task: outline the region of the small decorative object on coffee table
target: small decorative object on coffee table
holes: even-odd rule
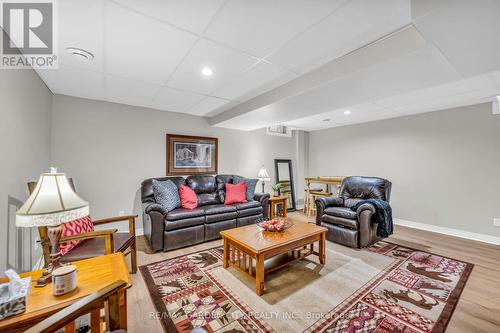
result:
[[[272,220],[263,221],[256,224],[263,230],[271,232],[282,232],[291,227],[293,224],[289,219],[283,218],[276,218]]]
[[[275,196],[269,198],[269,217],[272,221],[276,216],[282,216],[280,217],[286,218],[287,214],[287,199],[289,199],[285,196]]]
[[[220,232],[224,243],[224,268],[228,268],[230,265],[255,280],[256,286],[256,293],[261,296],[264,291],[264,274],[277,270],[290,264],[295,261],[302,259],[309,255],[314,254],[318,256],[320,264],[325,264],[325,246],[326,228],[309,223],[294,221],[292,226],[283,232],[271,232],[262,230],[258,225],[250,225]],[[319,250],[315,252],[314,247],[315,242],[319,242]],[[274,259],[268,261],[268,265],[264,266],[265,261],[272,258]]]

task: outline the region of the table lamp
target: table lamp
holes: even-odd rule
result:
[[[47,234],[50,241],[51,247],[50,261],[41,276],[37,281],[37,286],[44,286],[51,282],[52,275],[51,274],[53,270],[63,266],[59,261],[61,256],[59,246],[62,230],[61,224],[70,221],[87,216],[89,213],[88,203],[81,199],[73,190],[68,181],[64,173],[58,173],[56,168],[51,168],[50,173],[42,173],[34,190],[27,200],[16,213],[16,226],[21,227],[47,227]]]
[[[261,180],[262,184],[262,193],[264,193],[264,189],[265,183],[266,181],[270,181],[270,177],[267,171],[264,166],[262,166],[259,171],[257,176],[260,182]]]

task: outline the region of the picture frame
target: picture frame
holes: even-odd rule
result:
[[[212,137],[193,136],[172,134],[166,134],[166,173],[168,176],[181,175],[217,174],[218,170],[218,138]]]

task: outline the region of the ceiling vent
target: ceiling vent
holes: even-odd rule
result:
[[[292,136],[292,132],[291,129],[286,126],[279,125],[275,125],[273,126],[267,127],[267,134],[270,135],[281,136],[286,137],[290,137]]]

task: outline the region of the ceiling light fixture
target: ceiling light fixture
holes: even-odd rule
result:
[[[83,49],[73,47],[70,47],[66,48],[67,53],[82,61],[87,61],[89,62],[93,60],[94,59],[94,55],[90,52]]]
[[[206,67],[201,70],[201,74],[205,76],[212,76],[213,74],[213,70],[211,68],[207,67]]]
[[[344,110],[344,115],[350,115],[351,113],[351,111],[350,110],[346,110],[345,112]]]
[[[326,119],[321,120],[324,122],[328,122],[332,119],[329,118],[326,118]]]

